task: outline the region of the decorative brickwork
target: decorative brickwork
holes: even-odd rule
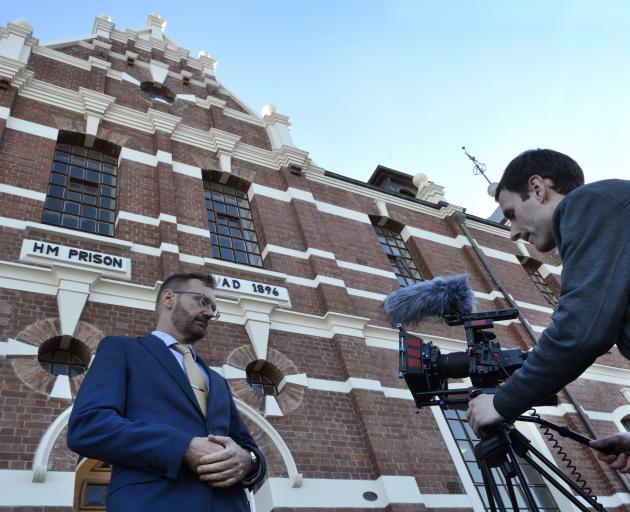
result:
[[[381,510],[391,512],[481,510],[479,497],[445,419],[427,409],[415,415],[413,401],[398,373],[397,334],[382,310],[382,299],[402,285],[443,275],[467,273],[480,310],[502,309],[509,305],[455,220],[461,207],[424,202],[326,172],[290,141],[287,118],[276,112],[258,117],[217,82],[216,61],[205,54],[196,59],[172,41],[149,36],[150,29],[126,31],[99,16],[99,36],[54,47],[41,47],[24,26],[0,28],[0,39],[10,33],[23,42],[27,63],[2,56],[0,107],[0,464],[3,478],[20,478],[20,485],[7,485],[12,500],[0,495],[0,510],[52,512],[71,511],[72,489],[59,481],[74,474],[77,458],[65,445],[65,423],[72,399],[50,397],[58,380],[38,362],[37,351],[43,342],[62,335],[59,311],[77,322],[72,335],[93,355],[103,335],[144,336],[155,327],[154,302],[159,284],[173,271],[205,270],[225,277],[230,285],[216,290],[221,317],[194,348],[209,365],[224,375],[246,414],[245,420],[268,460],[268,477],[255,494],[258,512]],[[114,232],[62,228],[44,213],[65,210],[51,207],[49,187],[62,180],[63,155],[86,157],[58,145],[68,134],[76,140],[116,147],[115,203],[104,215]],[[522,313],[538,334],[550,321],[550,305],[519,262],[525,257],[536,261],[552,293],[559,294],[561,261],[552,253],[541,254],[529,244],[511,242],[506,227],[468,216],[465,224],[486,255],[485,261],[520,306]],[[623,390],[630,375],[629,362],[614,348],[570,387],[601,435],[614,433],[629,404]],[[612,511],[627,508],[627,489],[588,449],[562,438],[561,443],[594,492],[608,498]],[[256,396],[243,375],[254,361],[268,362],[285,381],[277,396]],[[436,319],[414,327],[423,337],[454,350],[465,350],[465,332]],[[533,341],[520,321],[495,325],[497,340],[505,348],[531,349]],[[23,253],[25,240],[84,252],[82,260]],[[589,435],[572,406],[545,410],[543,416]],[[130,262],[130,275],[111,273],[89,254],[106,254]],[[102,167],[115,162],[94,159],[82,172],[99,165],[98,183],[112,188],[114,174]],[[97,177],[81,174],[81,194],[88,194]],[[64,500],[68,507],[46,505],[43,490]],[[70,377],[70,396],[75,396],[85,374]],[[379,226],[396,226],[396,238],[374,228],[374,218]],[[157,82],[170,94],[167,102],[155,97]],[[544,437],[532,430],[533,443],[550,448]],[[152,82],[151,98],[140,88],[143,82]],[[35,469],[44,481],[30,484]],[[405,269],[391,267],[403,257]]]

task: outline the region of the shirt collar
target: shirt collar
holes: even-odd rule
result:
[[[169,349],[175,344],[179,343],[174,337],[167,333],[161,331],[155,330],[151,334],[156,337],[160,339]],[[191,344],[189,344],[190,349],[192,354],[195,361],[197,360],[197,356]]]

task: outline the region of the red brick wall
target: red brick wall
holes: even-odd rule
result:
[[[297,405],[287,416],[269,419],[288,445],[305,478],[374,479],[382,475],[414,475],[423,494],[448,494],[459,478],[431,412],[414,415],[413,401],[387,398],[382,392],[354,389],[349,394],[306,388]],[[304,252],[309,248],[330,251],[340,260],[388,271],[392,270],[370,224],[322,212],[312,202],[295,199],[287,203],[260,195],[254,195],[251,206],[261,249],[270,244]],[[405,388],[397,376],[398,352],[366,346],[364,339],[340,335],[327,338],[271,330],[269,345],[309,378],[336,381],[358,378],[378,380],[384,387]],[[73,90],[86,86],[116,97],[117,103],[144,113],[150,107],[182,118],[182,123],[204,131],[215,128],[239,135],[243,143],[271,150],[265,128],[226,116],[220,107],[200,108],[185,100],[166,105],[148,100],[134,84],[105,77],[99,69],[89,71],[34,55],[29,64],[37,79]],[[180,224],[206,229],[206,211],[201,180],[173,172],[170,165],[162,163],[154,167],[123,159],[119,166],[117,209],[156,219],[160,213],[174,215]],[[70,402],[52,398],[26,384],[8,359],[0,359],[0,468],[28,469],[42,433]],[[319,316],[332,312],[367,318],[369,324],[390,327],[379,301],[350,295],[345,288],[324,284],[311,288],[249,271],[209,264],[205,267],[216,273],[287,287],[293,311]],[[176,254],[164,253],[159,258],[122,248],[31,228],[23,231],[0,226],[0,260],[18,262],[22,239],[29,238],[104,252],[131,258],[133,283],[152,287],[174,269],[191,270],[197,266],[180,262]],[[9,129],[0,130],[0,183],[46,193],[55,141]],[[284,191],[292,187],[312,193],[315,200],[374,216],[380,216],[375,200],[345,188],[325,185],[287,171],[271,169],[234,158],[231,173],[252,183]],[[457,248],[412,236],[406,243],[425,278],[467,272],[473,289],[486,293],[497,289],[470,247]],[[338,266],[334,260],[318,256],[302,259],[270,252],[264,260],[264,269],[306,279],[325,276],[342,280],[347,287],[387,295],[398,287],[396,280]],[[102,120],[97,135],[103,140],[152,155],[158,150],[171,152],[174,160],[204,169],[218,170],[217,154],[170,139],[162,132],[150,134]],[[57,318],[56,297],[0,288],[0,341],[16,336],[25,328],[43,318]],[[209,258],[210,239],[183,233],[168,221],[156,226],[120,219],[116,228],[116,238],[155,248],[164,242],[177,245],[181,253]],[[142,336],[154,327],[152,311],[88,302],[80,320],[107,334]],[[65,130],[84,131],[84,116],[16,95],[14,91],[0,91],[0,104],[11,108],[11,116]],[[196,347],[210,365],[222,366],[234,351],[251,343],[244,327],[219,321]],[[623,491],[616,476],[596,461],[592,453],[563,439],[561,443],[595,491],[607,495]],[[570,387],[586,409],[607,413],[626,403],[618,385],[582,379]],[[520,265],[494,258],[486,259],[516,300],[549,307]],[[453,220],[387,204],[391,220],[451,238],[462,235]],[[43,202],[0,193],[0,217],[40,222]],[[76,45],[62,50],[83,60],[96,55],[139,80],[150,80],[148,70]],[[222,96],[229,108],[244,111],[234,100],[218,92],[214,86],[183,85],[180,79],[169,77],[166,84],[174,93]],[[270,476],[287,476],[279,452],[262,431],[250,422],[250,427],[268,457]],[[527,347],[533,345],[522,325],[496,326],[497,338],[504,347]],[[470,228],[480,245],[519,256],[516,245],[505,237]],[[62,436],[52,452],[52,469],[72,471],[76,458],[68,451]],[[464,329],[433,321],[423,323],[417,330],[464,341]],[[160,51],[151,53],[113,41],[111,50],[123,54],[126,49],[139,53],[138,61],[163,58]],[[549,314],[525,308],[521,311],[533,325],[545,326],[550,320]],[[599,359],[604,364],[628,368],[628,362],[615,350]],[[561,264],[553,254],[541,254],[528,245],[532,259],[554,266]],[[477,302],[485,310],[507,307],[505,299]],[[585,430],[573,413],[559,419],[577,430]],[[424,510],[421,505],[390,505],[387,511]],[[231,382],[247,403],[256,403],[239,382]],[[601,433],[613,432],[614,423],[597,421]],[[166,60],[175,73],[188,66]],[[15,510],[67,510],[62,508],[23,507]],[[549,281],[558,289],[558,277],[550,274]]]

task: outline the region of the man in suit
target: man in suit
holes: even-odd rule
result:
[[[180,510],[188,512],[229,511],[245,511],[249,509],[243,487],[252,487],[264,477],[266,466],[265,460],[239,414],[226,381],[204,363],[192,348],[193,344],[204,337],[209,321],[219,317],[213,292],[214,280],[208,273],[174,273],[166,279],[159,290],[156,307],[157,327],[150,335],[142,338],[106,337],[101,341],[77,396],[69,422],[67,441],[70,448],[81,455],[112,463],[112,473],[106,504],[109,512],[149,511],[154,512]]]

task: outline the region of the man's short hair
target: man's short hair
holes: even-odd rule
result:
[[[528,181],[531,176],[536,175],[550,179],[553,183],[552,189],[564,195],[584,184],[584,177],[582,169],[572,158],[562,153],[549,149],[536,149],[526,151],[520,154],[511,161],[506,168],[495,192],[495,200],[498,201],[501,190],[505,189],[519,194],[524,201],[529,197]]]
[[[216,282],[213,276],[207,272],[195,271],[197,272],[176,272],[167,277],[160,287],[158,293],[156,301],[156,310],[158,312],[161,301],[161,296],[165,289],[170,289],[176,291],[182,290],[190,280],[197,279],[207,284],[211,288],[215,289]]]

